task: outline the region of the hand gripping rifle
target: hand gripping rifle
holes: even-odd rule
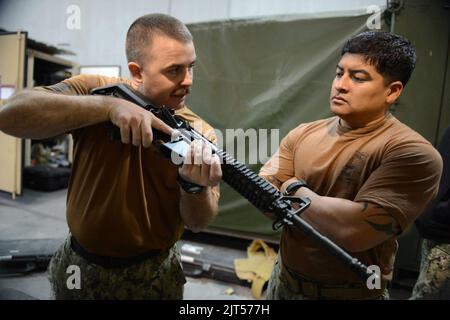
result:
[[[156,145],[165,155],[173,160],[175,156],[182,160],[188,149],[191,142],[195,139],[200,140],[211,147],[212,151],[219,157],[224,181],[262,212],[274,212],[276,217],[272,228],[276,230],[283,226],[294,226],[315,240],[332,254],[338,258],[349,267],[364,281],[372,274],[365,265],[316,230],[299,216],[310,204],[310,199],[292,196],[285,196],[265,180],[222,150],[195,130],[185,121],[175,115],[165,107],[156,107],[143,95],[124,84],[117,84],[93,89],[90,94],[112,96],[130,101],[151,112],[172,128],[178,130],[180,134],[175,138],[153,128],[153,141],[160,141]],[[112,124],[108,133],[111,139],[120,141],[120,129]]]

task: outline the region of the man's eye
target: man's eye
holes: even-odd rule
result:
[[[343,73],[341,72],[336,72],[336,77],[338,78],[342,77]]]
[[[168,72],[169,74],[174,75],[175,75],[179,72],[179,68],[171,68],[173,69],[169,69]]]
[[[366,80],[363,78],[354,76],[353,79],[358,82],[363,82]]]

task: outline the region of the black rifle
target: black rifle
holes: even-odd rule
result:
[[[116,84],[93,89],[90,94],[112,96],[130,101],[151,112],[172,128],[177,130],[181,133],[175,138],[161,132],[153,128],[153,141],[160,141],[156,145],[167,157],[171,157],[172,161],[180,159],[176,164],[180,164],[191,142],[195,139],[200,140],[209,145],[220,160],[224,181],[262,212],[274,212],[276,217],[272,228],[276,230],[283,226],[294,226],[317,241],[326,249],[352,269],[364,281],[372,274],[366,266],[329,239],[321,234],[299,216],[310,204],[310,198],[285,196],[264,179],[260,177],[245,165],[240,163],[192,128],[187,122],[174,115],[168,108],[155,106],[143,95],[124,84]],[[110,137],[114,140],[120,140],[120,132],[119,128],[111,124]]]

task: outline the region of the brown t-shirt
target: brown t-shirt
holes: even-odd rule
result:
[[[81,128],[73,131],[74,142],[72,175],[70,180],[67,199],[67,218],[70,231],[85,249],[92,253],[108,256],[119,257],[133,256],[154,249],[165,249],[180,239],[184,227],[179,208],[180,195],[179,186],[176,180],[177,168],[169,159],[160,154],[153,148],[134,147],[130,144],[123,144],[119,141],[111,141],[107,134],[107,122]],[[87,95],[93,88],[120,82],[130,84],[129,80],[121,78],[113,78],[89,75],[80,75],[52,86],[40,88],[63,94]],[[176,111],[176,115],[186,120],[210,140],[216,142],[216,137],[212,128],[186,107]],[[219,198],[219,187],[214,187],[213,192],[215,197]]]
[[[441,157],[429,142],[391,115],[361,128],[352,130],[341,125],[338,116],[301,125],[294,129],[282,140],[279,150],[261,169],[260,175],[272,182],[277,180],[281,183],[293,177],[304,179],[310,188],[319,195],[346,199],[358,202],[367,202],[379,205],[392,215],[401,231],[405,230],[423,210],[428,202],[436,195],[442,167]],[[302,232],[289,228],[284,228],[281,241],[281,252],[283,263],[289,268],[309,278],[328,283],[353,282],[359,280],[353,272]],[[367,265],[378,265],[384,277],[389,279],[398,245],[395,235],[379,245],[364,252],[352,253]]]

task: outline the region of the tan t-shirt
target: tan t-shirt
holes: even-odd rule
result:
[[[67,199],[67,218],[70,231],[85,249],[92,253],[108,256],[119,257],[133,256],[150,250],[167,248],[179,240],[183,232],[184,225],[181,218],[179,205],[180,197],[179,185],[176,180],[177,168],[169,159],[160,154],[153,148],[134,147],[130,144],[123,144],[119,141],[111,141],[107,135],[107,122],[75,130],[72,132],[74,140],[73,165]],[[120,82],[130,84],[128,79],[86,75],[80,75],[49,87],[40,88],[64,94],[86,95],[94,88]],[[216,142],[216,137],[212,128],[186,107],[176,111],[176,115],[186,120],[210,140]],[[219,187],[214,187],[213,192],[215,197],[219,198]]]
[[[261,169],[260,175],[272,182],[278,180],[279,185],[290,178],[295,177],[304,179],[310,188],[319,195],[346,199],[358,202],[369,202],[381,206],[396,220],[401,231],[405,230],[423,210],[427,204],[436,194],[442,169],[442,159],[433,146],[417,133],[390,115],[386,118],[376,121],[363,128],[353,130],[341,126],[338,116],[301,125],[294,129],[282,140],[279,150]],[[283,263],[291,269],[309,278],[328,283],[354,282],[359,279],[346,266],[301,232],[290,228],[284,228],[281,241],[281,252]],[[367,265],[378,265],[386,279],[391,274],[398,244],[395,236],[367,251],[352,254]]]

